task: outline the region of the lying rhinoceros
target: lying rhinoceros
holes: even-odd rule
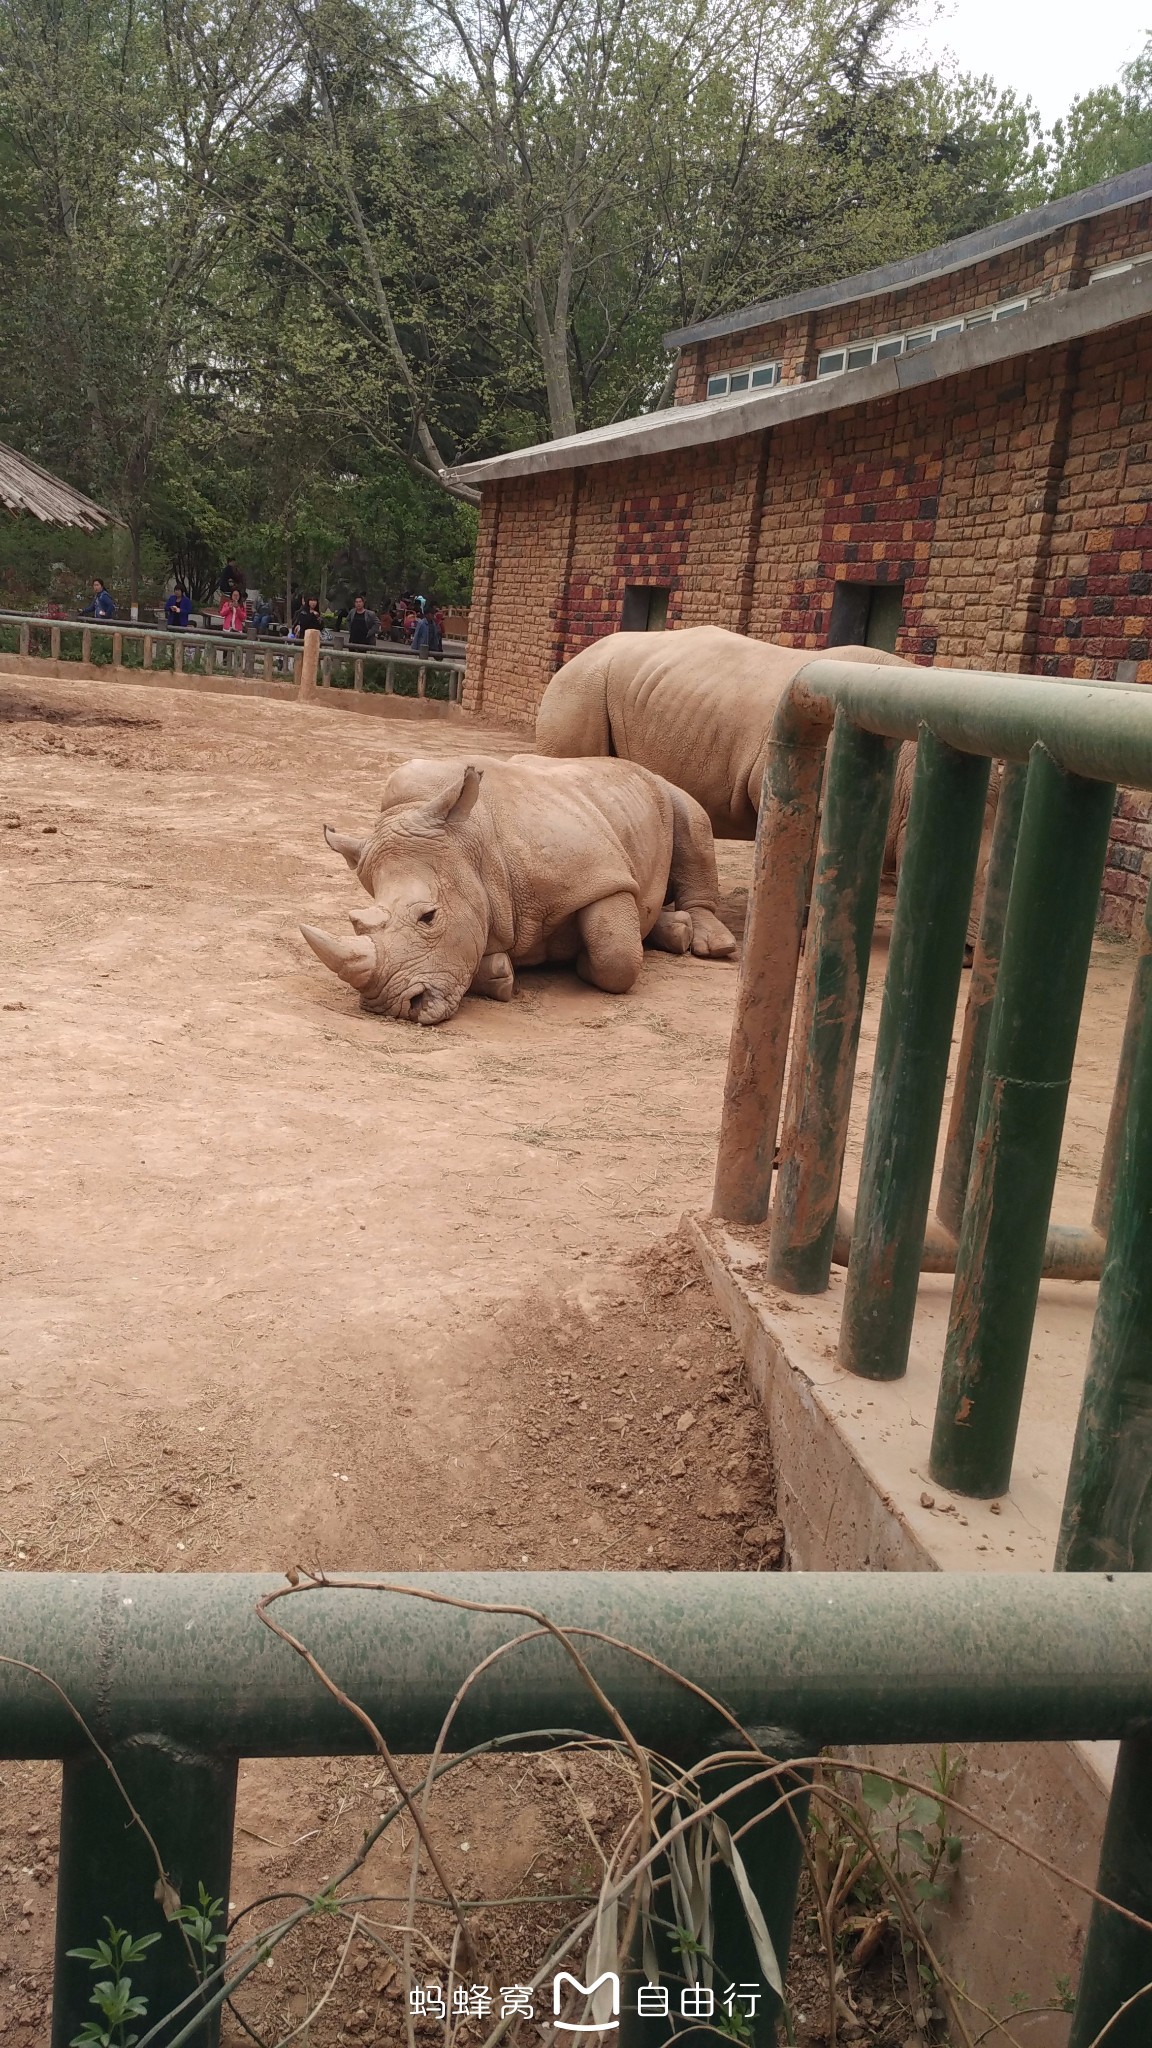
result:
[[[551,756],[615,755],[642,764],[691,794],[707,813],[717,838],[754,839],[770,726],[782,696],[801,668],[818,657],[813,651],[754,640],[718,627],[703,626],[662,633],[615,633],[591,644],[555,673],[546,689],[537,715],[536,742],[540,753]],[[900,748],[885,856],[888,872],[899,867],[905,838],[915,756],[914,742]],[[832,658],[865,664],[911,666],[898,656],[869,647],[848,645],[826,650]],[[977,888],[979,902],[995,810],[997,782],[991,778]],[[969,930],[969,951],[975,937],[979,913],[975,908]]]
[[[362,840],[325,829],[326,842],[345,857],[373,899],[373,908],[351,918],[356,937],[336,940],[312,926],[300,929],[319,959],[360,992],[362,1008],[427,1025],[448,1020],[468,992],[506,1001],[513,995],[514,967],[573,960],[581,977],[607,992],[625,992],[638,978],[644,941],[666,950],[722,958],[735,952],[735,940],[716,915],[718,884],[712,833],[704,811],[693,799],[641,766],[619,761],[556,761],[525,755],[461,762],[413,760],[394,769],[385,786],[381,813],[370,836]]]

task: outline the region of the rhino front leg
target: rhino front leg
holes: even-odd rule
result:
[[[513,998],[515,983],[514,971],[509,955],[501,950],[483,956],[469,987],[469,994],[499,1001],[509,1001]]]
[[[577,924],[583,944],[576,963],[578,975],[605,992],[624,993],[633,986],[640,972],[643,954],[639,914],[634,896],[621,892],[586,907],[577,914]]]
[[[696,799],[669,783],[674,815],[673,847],[668,894],[677,911],[689,914],[692,928],[691,951],[698,957],[728,958],[736,951],[736,940],[716,914],[719,889],[713,833],[708,816]]]

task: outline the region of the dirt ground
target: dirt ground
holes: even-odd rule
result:
[[[0,680],[0,844],[6,912],[0,937],[0,1045],[3,1059],[0,1560],[10,1569],[279,1569],[297,1560],[334,1569],[770,1567],[779,1559],[765,1440],[736,1370],[737,1358],[689,1255],[670,1238],[681,1212],[707,1201],[736,968],[653,953],[632,996],[612,999],[557,971],[531,974],[511,1006],[469,1001],[455,1021],[433,1032],[366,1016],[297,936],[301,917],[340,928],[361,892],[321,839],[321,824],[366,825],[389,762],[412,753],[516,750],[512,736],[458,725],[351,720],[321,710],[155,689]],[[245,1767],[233,1891],[236,1903],[329,1871],[382,1796],[375,1764]],[[48,1767],[0,1765],[0,2011],[11,2048],[42,2041],[49,1979],[55,1796]],[[549,1800],[505,1806],[508,1766],[452,1794],[491,1885],[557,1853],[555,1808],[573,1804],[548,1770]],[[323,1944],[252,1995],[270,2025],[298,2010]],[[740,928],[748,848],[723,849],[730,914]],[[312,2031],[316,2043],[336,2038],[348,2010],[335,1999]]]
[[[0,677],[0,1003],[3,1317],[0,1326],[0,1564],[9,1569],[192,1569],[773,1568],[781,1561],[768,1448],[733,1346],[675,1226],[708,1202],[737,968],[651,953],[633,994],[614,999],[554,970],[527,975],[512,1005],[472,1001],[437,1031],[367,1017],[297,935],[301,918],[339,930],[362,893],[320,831],[368,824],[388,764],[411,754],[515,751],[524,741],[479,725],[353,719],[326,710],[150,688]],[[620,1815],[620,1791],[596,1759],[478,1763],[437,1798],[450,1874],[473,1898],[587,1887]],[[320,1883],[357,1842],[387,1796],[377,1762],[243,1766],[232,1904]],[[50,1767],[0,1765],[0,2034],[14,2048],[43,2043],[49,1997],[56,1795]],[[1127,948],[1098,947],[1058,1212],[1075,1221],[1087,1213],[1130,974]],[[269,2043],[302,2020],[334,1969],[342,1938],[332,1926],[295,1939],[244,1993],[243,2020]],[[311,2042],[402,2038],[396,1975],[357,1937],[342,1984],[309,2031]],[[527,1907],[487,1922],[492,1975],[532,1967],[549,1915]],[[751,848],[719,848],[726,916],[740,931]],[[393,1837],[374,1854],[373,1889],[404,1892],[408,1863]],[[879,989],[872,989],[862,1048],[859,1133]],[[897,2014],[868,2037],[904,2042]],[[254,2038],[229,2018],[227,2043]]]

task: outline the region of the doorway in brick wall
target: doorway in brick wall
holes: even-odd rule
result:
[[[904,587],[902,583],[871,584],[840,581],[835,584],[827,646],[866,645],[889,652],[895,652],[903,615]]]
[[[620,626],[621,631],[662,631],[666,628],[670,590],[663,587],[630,585],[625,587]]]

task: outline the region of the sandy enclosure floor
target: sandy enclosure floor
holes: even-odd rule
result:
[[[334,1568],[769,1567],[779,1560],[765,1442],[727,1338],[690,1255],[658,1244],[708,1193],[736,968],[653,954],[632,997],[611,999],[556,971],[532,974],[511,1006],[474,1001],[438,1031],[369,1018],[298,938],[301,917],[341,928],[364,894],[321,838],[321,824],[368,825],[388,763],[407,754],[514,751],[523,742],[488,729],[344,719],[320,710],[149,688],[0,682],[0,855],[6,913],[0,938],[2,1234],[0,1561],[9,1568],[277,1569],[299,1560]],[[375,1766],[250,1766],[243,1775],[235,1891],[238,1900],[327,1872],[383,1796]],[[0,2010],[14,2048],[42,2040],[53,1898],[54,1772],[0,1765]],[[460,1836],[497,1843],[483,1881],[498,1890],[587,1833],[570,1791],[502,1808],[499,1777],[458,1792]],[[323,1943],[259,1985],[255,2010],[298,2019]],[[725,849],[738,928],[748,849]],[[313,2038],[336,2038],[343,2000],[333,2000]]]
[[[0,1051],[3,1057],[0,1564],[16,1569],[278,1569],[296,1560],[333,1569],[771,1567],[779,1558],[766,1445],[725,1332],[674,1227],[709,1198],[736,967],[652,953],[631,996],[610,998],[559,972],[530,973],[512,1005],[468,1001],[451,1025],[427,1031],[366,1016],[298,938],[300,918],[340,930],[363,892],[321,839],[321,825],[367,826],[388,764],[409,755],[515,751],[524,741],[478,725],[358,721],[318,709],[155,689],[0,678]],[[339,1763],[244,1770],[234,1891],[238,1899],[327,1873],[382,1797],[374,1767]],[[13,2048],[44,2039],[56,1817],[51,1769],[0,1765],[0,2015]],[[1069,1221],[1088,1214],[1132,964],[1129,948],[1098,947],[1058,1210]],[[514,1884],[525,1867],[573,1876],[544,1791],[513,1804],[481,1774],[449,1810],[460,1839],[493,1838],[485,1885]],[[271,2028],[301,2014],[327,1948],[275,1968],[247,2010]],[[361,2039],[398,2037],[398,2017],[368,1959]],[[719,848],[726,914],[739,931],[751,849]],[[612,1799],[568,1788],[573,1858]],[[884,946],[880,940],[860,1065],[868,1075]],[[339,2039],[349,2008],[334,1999],[311,2038]]]

